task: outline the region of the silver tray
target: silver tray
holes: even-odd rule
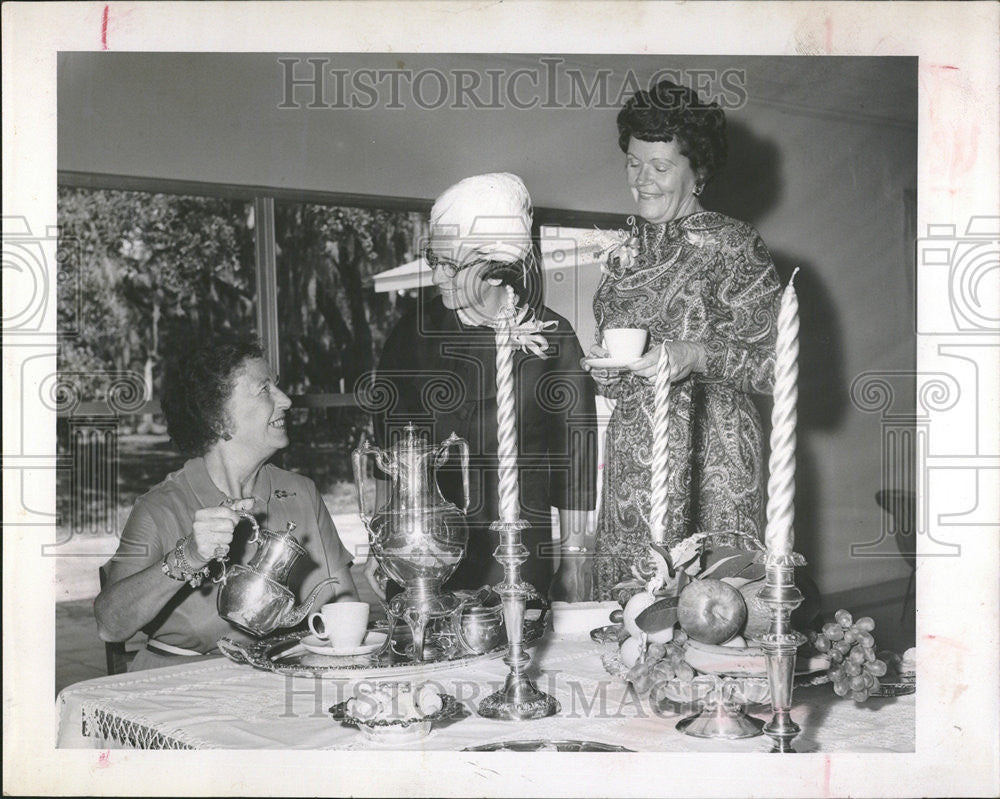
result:
[[[620,746],[591,741],[571,740],[529,740],[525,741],[509,741],[493,743],[464,748],[463,752],[495,752],[500,751],[523,752],[548,751],[569,752],[615,752],[624,753],[636,751]]]
[[[238,642],[228,638],[218,640],[218,646],[223,655],[235,663],[246,664],[260,670],[291,676],[322,678],[369,677],[400,677],[437,671],[497,658],[507,651],[506,641],[481,655],[463,655],[449,659],[426,661],[415,661],[408,655],[399,654],[411,640],[409,628],[397,627],[393,634],[393,645],[384,651],[360,656],[339,657],[310,653],[300,642],[310,631],[300,631],[269,637],[253,642]],[[544,632],[544,618],[525,620],[525,644],[540,639]],[[381,632],[386,627],[374,627]]]

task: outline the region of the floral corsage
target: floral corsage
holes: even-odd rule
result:
[[[601,267],[602,272],[615,278],[619,278],[637,263],[640,249],[638,231],[634,217],[630,217],[626,220],[630,227],[630,232],[620,229],[611,233],[613,239],[611,243],[599,253],[603,259]]]

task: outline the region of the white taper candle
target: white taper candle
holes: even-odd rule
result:
[[[792,554],[794,542],[794,494],[796,431],[798,332],[799,326],[797,297],[793,285],[796,269],[782,295],[779,313],[776,352],[769,468],[767,519],[765,542],[767,549],[774,554]]]
[[[657,366],[654,391],[653,444],[652,448],[650,527],[652,541],[663,544],[666,540],[667,534],[665,523],[668,506],[668,429],[670,384],[669,379],[669,359],[664,341]]]
[[[517,461],[518,456],[513,368],[513,343],[511,337],[510,319],[506,318],[496,329],[496,361],[499,482],[499,512],[501,521],[511,522],[519,520],[519,494]]]

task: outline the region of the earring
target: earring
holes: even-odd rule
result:
[[[704,188],[704,184],[698,183],[693,190],[693,195],[697,197],[701,195]]]

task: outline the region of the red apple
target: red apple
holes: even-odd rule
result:
[[[720,580],[705,578],[692,580],[681,592],[678,605],[678,618],[681,626],[692,639],[709,644],[720,644],[730,639],[739,632],[746,620],[747,609],[741,593],[733,587]]]

